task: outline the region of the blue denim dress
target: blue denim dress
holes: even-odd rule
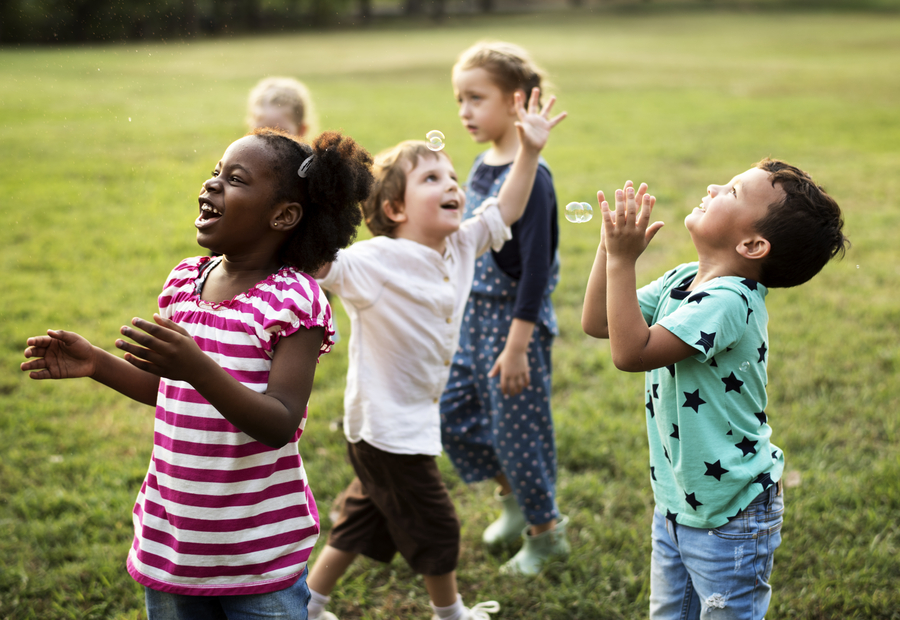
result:
[[[530,385],[519,396],[505,397],[500,390],[500,376],[488,378],[488,373],[505,344],[512,321],[519,281],[503,273],[489,250],[476,261],[475,278],[462,323],[459,349],[454,357],[448,384],[441,398],[442,440],[444,448],[462,479],[470,483],[492,478],[502,472],[507,476],[519,505],[530,524],[542,524],[559,517],[556,499],[557,458],[551,408],[551,347],[558,330],[556,316],[550,297],[559,280],[559,256],[554,258],[550,279],[544,294],[529,353]],[[494,182],[486,195],[467,187],[465,219],[489,197],[497,195],[509,171],[509,167]],[[483,154],[477,158],[469,175],[470,180],[483,159]]]

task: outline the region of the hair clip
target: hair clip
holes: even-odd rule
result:
[[[309,157],[302,162],[299,168],[297,173],[299,177],[303,178],[307,178],[308,171],[314,159],[314,155],[310,155]]]

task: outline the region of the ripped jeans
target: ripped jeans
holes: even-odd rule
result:
[[[653,519],[652,536],[650,615],[651,620],[760,620],[764,618],[771,598],[770,578],[773,566],[774,551],[780,545],[784,505],[780,482],[761,494],[744,510],[726,524],[717,529],[699,529],[672,523],[656,508]]]

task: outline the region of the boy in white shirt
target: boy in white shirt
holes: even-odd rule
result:
[[[449,156],[430,150],[425,142],[405,141],[376,157],[374,189],[364,206],[367,225],[375,236],[338,253],[336,260],[315,274],[323,288],[338,294],[351,319],[344,425],[350,460],[357,475],[346,491],[341,514],[331,532],[327,545],[310,571],[308,582],[312,597],[309,609],[309,620],[335,620],[335,615],[323,610],[338,580],[359,554],[388,563],[398,550],[414,571],[423,575],[436,617],[441,620],[476,620],[500,609],[493,601],[466,608],[457,592],[455,571],[459,555],[460,524],[434,458],[441,453],[439,402],[458,343],[460,326],[473,279],[475,259],[491,247],[499,248],[511,235],[509,226],[521,217],[532,189],[540,153],[552,129],[566,114],[548,118],[554,99],[538,112],[536,91],[526,113],[521,92],[517,94],[510,111],[518,116],[520,147],[510,173],[496,200],[486,204],[480,216],[461,223],[465,199]]]

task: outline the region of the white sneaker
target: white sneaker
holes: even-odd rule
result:
[[[461,620],[490,620],[490,614],[499,612],[500,606],[498,602],[494,601],[486,601],[477,604],[471,608],[464,608],[464,614]],[[434,614],[432,620],[440,620],[438,616]]]
[[[323,611],[318,617],[314,619],[309,620],[339,620],[336,615],[328,611]]]

